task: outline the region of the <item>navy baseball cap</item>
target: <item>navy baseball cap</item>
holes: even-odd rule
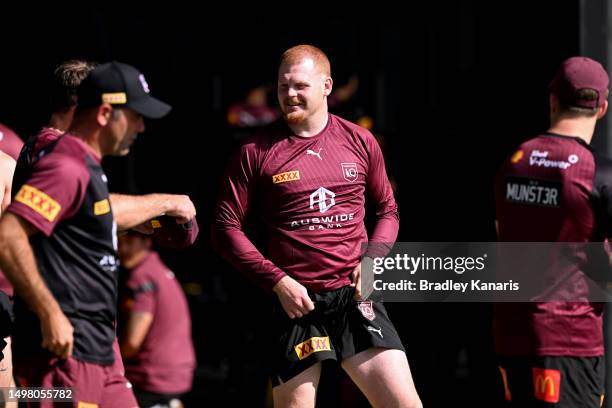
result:
[[[554,78],[549,86],[549,90],[557,96],[562,103],[572,106],[586,108],[596,108],[602,105],[608,96],[609,80],[608,74],[600,63],[592,59],[585,57],[571,57],[564,61],[559,68]],[[580,95],[576,92],[583,89],[590,89],[598,93],[598,98],[595,100],[588,100],[580,97]]]
[[[158,119],[169,113],[171,106],[151,96],[149,88],[143,74],[130,65],[114,61],[97,66],[81,83],[77,90],[78,106],[83,107],[95,107],[107,102],[115,107],[122,107],[129,108],[147,118]]]

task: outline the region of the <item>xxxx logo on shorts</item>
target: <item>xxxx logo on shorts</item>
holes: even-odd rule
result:
[[[36,212],[52,223],[61,210],[61,205],[43,192],[31,186],[24,184],[15,197],[15,201],[22,203]]]
[[[357,306],[360,311],[365,318],[371,321],[375,319],[376,316],[374,310],[372,301],[362,301],[358,302]]]
[[[329,337],[327,336],[325,337],[313,337],[299,344],[294,347],[296,353],[299,359],[302,360],[306,358],[312,354],[316,352],[325,351],[331,351]]]
[[[291,171],[285,172],[278,174],[272,176],[272,180],[274,184],[276,184],[293,181],[300,180],[300,174],[299,170],[294,170],[296,171]]]

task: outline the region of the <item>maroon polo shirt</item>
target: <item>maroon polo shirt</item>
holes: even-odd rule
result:
[[[162,394],[179,394],[191,390],[193,374],[196,364],[191,334],[191,320],[186,297],[174,274],[161,260],[157,253],[151,252],[140,264],[128,271],[124,281],[121,285],[123,318],[134,312],[145,312],[153,315],[151,326],[136,356],[124,361],[126,376],[136,388]]]

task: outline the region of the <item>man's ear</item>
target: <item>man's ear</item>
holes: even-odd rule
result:
[[[606,100],[604,100],[604,102],[602,106],[600,107],[598,112],[597,117],[598,120],[604,117],[607,112],[608,108],[608,101]]]
[[[98,124],[102,127],[103,127],[107,126],[111,119],[113,109],[111,105],[107,103],[102,103],[98,108],[96,117],[97,121]]]
[[[326,77],[325,79],[324,77],[323,89],[323,93],[325,96],[329,96],[331,94],[333,87],[333,81],[331,77]]]

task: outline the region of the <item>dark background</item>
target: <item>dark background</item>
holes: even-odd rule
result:
[[[355,96],[335,111],[352,121],[368,114],[374,121],[374,133],[384,136],[388,171],[395,178],[401,217],[400,241],[494,241],[492,179],[496,166],[518,144],[548,126],[547,86],[561,60],[580,52],[580,1],[489,2],[461,0],[428,4],[407,3],[401,9],[377,8],[375,3],[337,12],[312,5],[296,9],[286,5],[273,11],[201,11],[173,4],[141,8],[112,5],[65,10],[52,9],[1,13],[0,42],[0,120],[25,138],[45,123],[47,82],[55,64],[74,57],[103,62],[114,59],[137,66],[145,75],[154,95],[175,107],[167,118],[147,124],[147,132],[138,139],[130,157],[106,160],[105,165],[111,181],[111,191],[135,193],[164,192],[189,194],[197,206],[201,235],[196,245],[184,253],[162,252],[183,283],[192,306],[194,337],[200,363],[190,401],[206,401],[212,406],[245,402],[254,407],[263,401],[266,381],[262,374],[266,307],[265,297],[235,273],[212,252],[207,233],[220,175],[237,140],[226,119],[227,108],[253,86],[275,81],[277,60],[286,47],[307,42],[322,48],[330,57],[335,85],[340,86],[356,73],[361,83]],[[416,384],[425,406],[494,407],[500,402],[499,377],[492,353],[490,304],[391,304],[388,309],[404,340]],[[321,406],[340,403],[338,376],[324,375]]]

